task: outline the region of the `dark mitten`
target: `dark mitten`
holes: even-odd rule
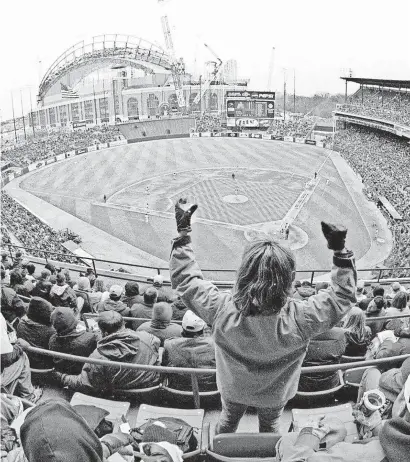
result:
[[[335,225],[323,222],[321,222],[322,231],[328,243],[328,248],[336,251],[340,251],[344,249],[345,245],[347,230],[344,226],[340,225]]]
[[[191,218],[193,214],[198,207],[196,204],[192,205],[188,210],[184,210],[180,205],[186,205],[187,201],[186,199],[180,198],[178,202],[175,205],[175,214],[177,225],[177,231],[179,232],[183,231],[190,232],[192,231],[191,224]]]
[[[116,432],[118,433],[108,434],[102,437],[100,441],[105,444],[109,451],[111,455],[116,452],[120,449],[133,443],[135,439],[131,435],[120,432]]]

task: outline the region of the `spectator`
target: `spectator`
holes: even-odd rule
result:
[[[97,278],[94,285],[92,289],[94,291],[92,292],[96,294],[96,300],[98,296],[99,298],[98,302],[99,301],[103,302],[109,299],[109,293],[110,292],[105,289],[104,281],[101,279]]]
[[[171,307],[173,312],[172,317],[173,320],[177,320],[182,321],[183,318],[188,309],[181,299],[181,297],[177,297],[177,298],[171,305]]]
[[[87,268],[86,271],[86,277],[89,279],[90,283],[90,284],[91,289],[94,285],[96,278],[94,270],[91,268]]]
[[[12,263],[8,260],[8,254],[6,251],[2,251],[1,254],[1,263],[2,269],[8,270],[9,269],[12,267]]]
[[[351,308],[356,299],[356,274],[353,253],[344,249],[346,230],[322,223],[322,229],[328,242],[328,247],[334,250],[333,265],[330,288],[304,301],[288,299],[295,273],[295,259],[290,250],[271,240],[255,241],[245,250],[233,292],[221,292],[209,281],[205,281],[195,258],[188,233],[191,229],[189,220],[197,207],[193,206],[184,212],[181,206],[187,202],[181,199],[175,206],[177,225],[179,235],[173,242],[170,264],[170,273],[173,288],[177,289],[186,305],[212,327],[216,347],[217,381],[222,400],[222,413],[215,433],[234,432],[249,405],[257,408],[259,419],[259,430],[263,432],[278,432],[279,420],[285,405],[296,393],[300,370],[310,339],[332,328]]]
[[[407,305],[408,298],[406,293],[399,290],[394,297],[391,303],[391,307],[386,309],[386,316],[397,316],[410,315],[410,309]],[[393,330],[398,337],[403,329],[405,332],[409,330],[409,324],[410,318],[409,317],[405,318],[393,319],[386,321],[385,330]]]
[[[11,323],[17,318],[21,318],[25,314],[26,310],[26,306],[18,296],[14,290],[2,284],[6,275],[6,270],[1,269],[1,279],[2,283],[1,288],[1,312],[7,322]]]
[[[132,281],[128,281],[125,285],[125,293],[123,298],[122,300],[130,309],[135,303],[140,303],[143,299],[139,294],[139,284],[136,282]]]
[[[391,290],[386,296],[387,299],[394,299],[395,296],[400,292],[405,292],[405,290],[401,285],[400,283],[396,281],[391,284]]]
[[[58,272],[56,283],[51,287],[49,298],[53,306],[71,307],[70,308],[77,312],[77,298],[73,289],[67,284],[66,279],[64,274]]]
[[[364,281],[360,280],[357,283],[357,288],[356,295],[357,303],[358,303],[367,298],[366,296],[364,287],[365,287]]]
[[[76,461],[105,462],[110,456],[133,442],[133,438],[128,434],[116,433],[103,436],[100,441],[83,416],[80,416],[70,404],[62,400],[46,400],[29,411],[20,430],[21,447],[16,450],[16,460],[31,462],[43,462],[47,461],[60,462]]]
[[[333,328],[311,339],[307,349],[307,352],[303,362],[303,367],[328,365],[333,364],[338,364],[342,355],[344,354],[346,346],[346,342],[343,329],[334,326]],[[299,382],[298,391],[307,392],[328,390],[337,386],[340,384],[339,375],[337,371],[335,372],[330,372],[306,374],[300,376]]]
[[[24,280],[20,269],[18,268],[14,268],[10,273],[10,288],[14,290],[18,295],[21,295],[25,297],[30,297],[30,294],[27,288],[24,284]]]
[[[97,348],[97,342],[100,338],[96,333],[84,331],[76,331],[78,320],[71,309],[66,307],[57,307],[51,315],[51,321],[56,333],[52,335],[49,341],[49,350],[75,355],[87,357]],[[81,363],[58,358],[53,358],[55,370],[68,374],[80,374],[83,366]]]
[[[77,282],[73,288],[75,291],[76,296],[80,298],[84,301],[82,305],[81,312],[88,313],[92,311],[92,306],[91,298],[92,292],[89,278],[85,277],[80,277]],[[98,297],[93,297],[96,302],[100,297],[96,296]],[[79,301],[77,300],[77,306]]]
[[[30,295],[30,297],[35,286],[35,282],[33,283],[32,279],[31,279],[27,277],[28,275],[27,265],[29,265],[30,263],[25,264],[23,263],[21,270],[21,275],[23,279],[23,284],[27,291]]]
[[[0,334],[1,346],[1,380],[2,392],[7,389],[12,390],[12,394],[15,394],[34,403],[42,396],[42,389],[37,387],[33,387],[31,380],[30,364],[27,356],[25,352],[30,345],[22,339],[18,339],[14,345],[10,342],[6,320],[0,313],[0,324],[1,330]]]
[[[150,288],[146,289],[143,295],[143,300],[141,303],[137,303],[132,306],[130,314],[132,317],[139,318],[148,319],[152,319],[152,313],[153,307],[157,300],[157,296],[158,294],[156,289],[152,287],[148,287]],[[135,330],[145,321],[139,320],[135,320],[137,321],[133,321],[133,329]]]
[[[96,350],[91,354],[90,358],[104,359],[110,361],[118,361],[133,364],[158,365],[159,361],[158,353],[160,340],[146,332],[134,332],[125,328],[122,317],[117,311],[105,311],[100,314],[98,322],[103,338],[98,342]],[[56,373],[56,377],[60,380],[63,386],[69,386],[72,390],[99,391],[109,392],[122,389],[144,388],[155,385],[160,381],[160,374],[156,372],[129,369],[91,364],[85,364],[80,375],[69,375]]]
[[[27,315],[22,318],[17,328],[17,337],[26,341],[32,346],[38,348],[48,349],[50,337],[55,333],[55,331],[51,324],[51,314],[53,311],[53,306],[45,300],[39,297],[33,297],[30,301],[28,308]],[[32,368],[39,369],[47,369],[52,367],[53,361],[51,357],[35,353],[29,353],[30,364]]]
[[[26,277],[26,279],[30,280],[35,285],[37,278],[34,276],[36,268],[34,264],[32,263],[30,263],[26,265],[27,272]]]
[[[202,319],[197,316],[189,309],[185,314],[182,321],[182,336],[178,338],[169,339],[164,342],[163,366],[180,367],[208,368],[212,369],[216,367],[215,356],[215,345],[212,337],[205,335],[204,331],[206,324]],[[169,387],[181,390],[191,390],[191,378],[185,374],[168,374]],[[198,382],[200,391],[209,391],[216,390],[216,378],[215,374],[202,375]]]
[[[23,260],[23,252],[19,250],[17,252],[16,250],[15,258],[12,266],[13,270],[15,268],[21,268]],[[2,191],[2,198],[4,193]],[[3,197],[7,197],[9,196],[5,196]]]
[[[328,289],[329,285],[327,282],[317,282],[315,286],[315,292],[316,294],[319,293],[320,290],[324,290]]]
[[[182,328],[179,324],[171,323],[172,315],[172,307],[167,303],[161,302],[155,304],[152,311],[152,320],[149,322],[145,322],[138,327],[137,332],[141,331],[145,331],[160,339],[161,343],[160,347],[163,346],[165,340],[174,337],[180,337],[182,333]]]
[[[117,312],[123,316],[130,316],[130,308],[125,304],[121,301],[121,296],[123,289],[120,285],[111,285],[109,292],[109,299],[105,301],[101,301],[97,306],[98,312],[110,311],[112,310]]]
[[[376,295],[373,300],[369,304],[366,313],[366,318],[383,317],[386,315],[385,306],[385,301],[383,297],[379,295]],[[369,324],[372,334],[372,339],[375,335],[383,330],[385,323],[383,319],[378,321],[373,321]]]
[[[56,275],[57,273],[57,271],[54,265],[50,263],[48,263],[45,265],[45,269],[49,271],[50,271],[51,276],[52,275]]]
[[[52,285],[50,281],[51,274],[49,270],[48,269],[44,269],[41,273],[40,277],[35,286],[32,293],[32,296],[45,298],[44,299],[49,301],[51,288],[52,288]]]
[[[160,275],[156,275],[153,279],[153,286],[157,291],[157,302],[161,302],[172,303],[175,301],[176,297],[173,293],[172,289],[166,289],[163,285],[163,277]]]
[[[353,357],[360,356],[365,356],[368,347],[370,343],[372,334],[369,326],[366,326],[366,317],[364,312],[359,307],[353,307],[349,313],[346,316],[343,323],[343,327],[346,340],[346,344],[345,355]]]

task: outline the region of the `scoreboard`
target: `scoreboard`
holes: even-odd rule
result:
[[[232,127],[267,128],[271,124],[274,114],[275,92],[270,92],[246,91],[226,91],[225,94],[227,121],[227,126]]]

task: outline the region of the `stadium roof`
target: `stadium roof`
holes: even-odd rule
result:
[[[362,85],[371,85],[384,87],[395,88],[405,88],[410,89],[410,80],[390,80],[380,79],[364,78],[344,77],[340,78],[348,82],[353,82]]]

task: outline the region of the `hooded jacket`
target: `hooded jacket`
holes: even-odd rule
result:
[[[67,462],[71,461],[82,462],[103,462],[103,450],[102,445],[97,436],[82,417],[77,414],[70,404],[61,400],[49,400],[35,406],[27,415],[21,428],[20,437],[25,456],[29,462]]]
[[[314,288],[310,286],[301,286],[297,288],[296,289],[292,297],[293,299],[298,300],[306,300],[311,296],[315,294],[316,292]]]
[[[54,306],[58,306],[69,307],[73,309],[77,309],[77,298],[74,291],[68,284],[61,285],[54,284],[51,289],[49,297],[50,301]]]
[[[104,301],[99,302],[97,306],[97,310],[98,312],[109,311],[111,310],[120,313],[123,317],[128,316],[130,316],[130,308],[126,305],[120,300],[113,300],[109,299]]]
[[[330,287],[304,301],[288,299],[280,312],[256,316],[244,316],[235,305],[231,291],[221,291],[211,282],[204,279],[191,246],[191,237],[174,239],[170,262],[170,271],[172,286],[177,290],[186,306],[212,327],[212,334],[215,342],[217,378],[218,389],[224,399],[237,403],[257,407],[283,407],[296,393],[302,364],[310,339],[330,329],[348,312],[356,301],[356,285],[357,277],[354,258],[351,252],[339,255],[334,254]]]
[[[54,351],[87,357],[96,349],[98,338],[96,333],[84,331],[78,332],[76,330],[77,321],[69,308],[57,308],[52,316],[53,322],[57,332],[51,336],[49,343],[49,349]],[[58,358],[53,358],[54,362],[54,366],[57,371],[69,374],[80,374],[83,366],[82,363],[67,360]],[[54,319],[58,314],[58,320]]]
[[[40,279],[36,284],[32,292],[32,296],[36,296],[44,298],[44,299],[49,300],[49,297],[52,286],[53,286],[51,282],[44,280]]]
[[[159,339],[145,332],[135,332],[128,329],[123,329],[105,337],[98,342],[96,350],[90,356],[90,358],[105,359],[109,361],[115,361],[134,364],[155,365],[159,365],[159,356],[158,352],[160,344]],[[160,376],[158,372],[127,369],[121,369],[117,367],[104,366],[93,364],[85,364],[80,375],[63,375],[62,380],[63,384],[73,389],[85,389],[89,387],[100,390],[130,389],[135,388],[144,388],[155,385],[159,382]]]
[[[53,308],[51,304],[45,300],[39,297],[33,297],[30,302],[27,315],[22,318],[17,328],[17,337],[25,340],[33,346],[39,348],[48,349],[51,336],[55,333],[55,329],[52,327],[50,318]],[[38,369],[45,369],[53,367],[53,358],[34,353],[28,352],[28,356],[30,360],[30,367]]]
[[[404,462],[409,460],[410,454],[410,423],[399,417],[394,417],[391,419],[386,421],[382,428],[379,436],[380,442],[389,462]]]

